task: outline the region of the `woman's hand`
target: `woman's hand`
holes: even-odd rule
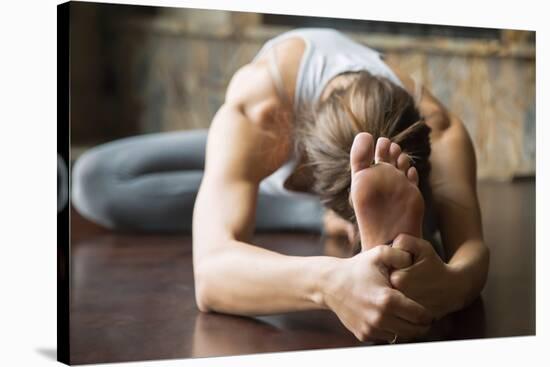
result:
[[[335,313],[346,327],[361,341],[374,341],[378,340],[391,341],[396,334],[401,339],[411,339],[424,334],[429,330],[433,316],[425,307],[403,295],[400,291],[392,288],[389,279],[389,268],[400,269],[411,266],[412,260],[408,252],[385,245],[381,245],[348,259],[340,259],[330,273],[323,291],[323,303]]]
[[[461,308],[461,284],[459,274],[450,266],[442,261],[429,242],[406,234],[401,234],[393,241],[392,248],[409,252],[413,257],[413,263],[410,267],[394,270],[389,277],[393,287],[430,310],[434,316],[438,319]]]

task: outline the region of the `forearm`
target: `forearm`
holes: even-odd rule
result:
[[[450,268],[456,276],[456,310],[460,309],[468,305],[479,296],[485,284],[487,278],[489,263],[489,248],[480,240],[470,240],[465,242],[457,249],[448,262]]]
[[[267,314],[324,308],[322,290],[330,273],[339,259],[324,256],[301,257],[284,255],[239,241],[233,240],[214,255],[202,258],[200,263],[195,264],[195,272],[197,300],[200,309],[204,311],[213,311],[243,315],[252,315]]]

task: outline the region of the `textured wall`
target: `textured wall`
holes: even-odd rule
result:
[[[438,55],[406,52],[388,54],[389,59],[393,59],[407,71],[424,82],[436,97],[463,120],[474,142],[478,163],[478,173],[480,177],[508,178],[515,174],[520,175],[535,173],[535,60],[510,57]]]
[[[384,52],[388,58],[425,83],[441,101],[464,120],[476,147],[479,177],[505,179],[517,175],[532,175],[535,171],[535,64],[534,45],[505,45],[497,41],[424,40],[402,37],[355,35],[356,39]],[[233,73],[242,65],[248,62],[267,39],[284,30],[253,26],[243,27],[229,27],[228,23],[248,20],[243,14],[235,13],[230,17],[224,16],[208,17],[207,27],[202,28],[187,18],[186,22],[162,19],[153,24],[129,23],[120,26],[120,36],[117,60],[117,74],[126,89],[133,92],[124,95],[121,108],[125,108],[143,132],[167,131],[208,127],[217,109],[222,103],[226,87]]]

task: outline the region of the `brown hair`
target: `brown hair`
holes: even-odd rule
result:
[[[350,151],[355,136],[361,132],[367,132],[373,135],[375,141],[380,137],[386,137],[400,145],[402,151],[410,156],[412,163],[418,171],[421,191],[426,199],[429,193],[427,182],[430,168],[428,159],[430,154],[429,128],[417,110],[413,97],[406,91],[386,78],[373,75],[366,71],[352,72],[351,77],[356,78],[347,87],[333,90],[327,99],[303,111],[298,115],[299,121],[296,134],[296,145],[306,156],[314,178],[313,191],[320,196],[321,202],[344,219],[356,224],[354,212],[349,203],[349,193],[351,182]]]

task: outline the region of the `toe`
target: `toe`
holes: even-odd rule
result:
[[[353,174],[358,171],[364,169],[368,167],[372,164],[374,153],[374,141],[372,135],[365,132],[363,132],[356,135],[354,139],[350,153],[350,163]]]
[[[398,158],[397,161],[397,168],[403,172],[403,173],[407,174],[407,172],[410,166],[410,160],[409,156],[405,153],[401,153]]]
[[[376,144],[375,157],[375,163],[383,162],[390,163],[390,149],[391,141],[387,138],[383,137],[379,137]]]
[[[407,176],[410,181],[416,185],[418,185],[419,181],[418,173],[415,167],[413,166],[414,167],[410,167],[407,172]]]
[[[390,146],[389,153],[389,159],[390,159],[389,163],[390,163],[397,167],[397,160],[401,153],[401,149],[399,145],[393,142],[392,142]]]

